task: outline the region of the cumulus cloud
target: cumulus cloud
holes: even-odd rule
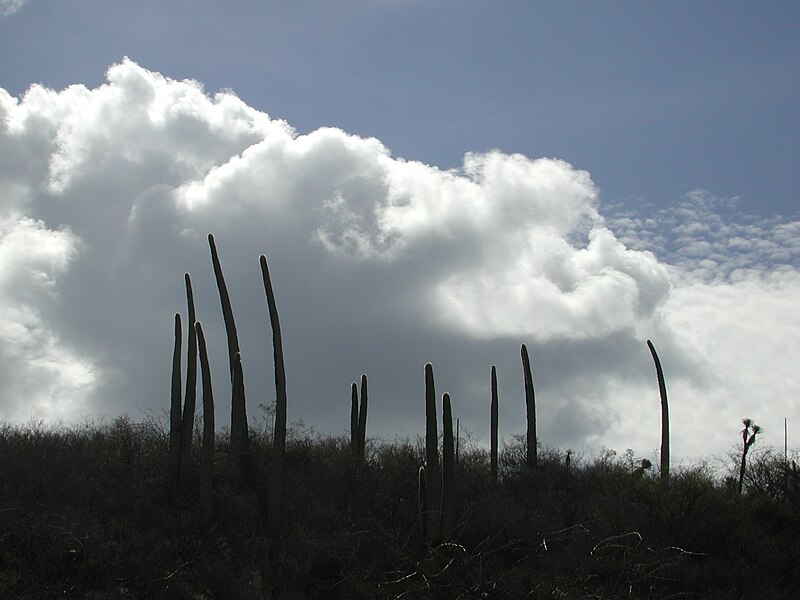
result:
[[[224,333],[205,238],[215,232],[239,325],[251,409],[271,401],[269,332],[257,264],[259,253],[269,254],[283,326],[293,419],[302,418],[323,431],[344,432],[348,422],[349,383],[364,371],[371,375],[373,400],[372,434],[386,436],[420,432],[423,363],[433,361],[441,389],[451,391],[464,426],[485,430],[489,365],[499,365],[505,434],[517,433],[524,408],[518,349],[526,341],[533,356],[544,442],[562,445],[613,445],[649,450],[658,446],[658,395],[644,340],[653,336],[666,366],[677,415],[690,418],[699,397],[708,398],[708,416],[726,406],[734,429],[760,379],[756,368],[739,371],[741,348],[721,358],[706,339],[724,339],[733,348],[749,336],[763,336],[749,347],[768,353],[767,328],[782,323],[797,282],[794,224],[782,221],[728,222],[707,194],[695,193],[669,211],[645,217],[619,209],[603,211],[590,175],[563,161],[494,152],[467,154],[460,169],[446,170],[396,157],[379,141],[328,127],[305,133],[246,105],[231,92],[206,93],[198,81],[174,81],[126,59],[108,69],[107,83],[91,90],[78,84],[57,92],[34,84],[19,100],[0,90],[0,189],[4,196],[0,265],[1,347],[7,365],[25,365],[25,369],[4,369],[1,401],[6,418],[118,413],[167,407],[173,312],[183,310],[182,273],[193,274],[199,318],[204,322],[216,371],[226,369]],[[698,435],[701,423],[673,429],[686,455],[710,450],[709,438]],[[763,328],[745,328],[730,298],[750,297]],[[766,386],[759,398],[790,389],[794,378],[766,360],[761,366],[785,380],[782,388]],[[750,391],[730,400],[729,391],[736,386]]]
[[[45,416],[56,419],[70,416],[75,409],[87,409],[81,400],[95,383],[97,376],[90,362],[77,355],[53,333],[48,324],[47,309],[51,307],[57,293],[58,279],[76,256],[78,243],[68,230],[50,231],[41,222],[22,217],[18,219],[5,219],[0,222],[0,362],[0,373],[5,401],[0,408],[0,414],[4,419],[17,420]]]

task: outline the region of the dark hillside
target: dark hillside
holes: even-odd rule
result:
[[[425,458],[424,440],[368,443],[363,466],[353,459],[349,439],[324,437],[295,428],[288,433],[280,545],[266,535],[265,476],[253,491],[226,479],[227,438],[218,436],[212,503],[206,508],[199,500],[199,430],[189,492],[172,498],[168,481],[168,432],[158,423],[120,419],[108,424],[53,429],[37,426],[0,428],[0,598],[144,599],[149,598],[554,598],[800,598],[800,476],[767,450],[751,457],[743,496],[731,481],[719,481],[702,468],[674,469],[666,484],[628,455],[577,459],[560,451],[541,448],[535,470],[526,467],[524,440],[500,449],[498,484],[492,485],[488,450],[461,445],[456,469],[455,531],[452,541],[430,546],[421,533],[418,506],[418,471]],[[250,430],[253,470],[268,473],[271,444],[263,430]]]

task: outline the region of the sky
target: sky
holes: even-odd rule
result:
[[[660,401],[647,339],[658,349],[669,389],[673,458],[689,462],[723,455],[740,440],[741,418],[750,417],[764,428],[763,443],[783,448],[785,418],[791,447],[799,447],[800,329],[800,169],[800,7],[795,3],[506,2],[385,0],[326,2],[161,2],[0,0],[0,419],[13,422],[69,423],[129,416],[165,418],[169,400],[174,313],[187,314],[182,274],[191,273],[199,319],[207,334],[220,424],[229,421],[227,349],[206,236],[215,235],[239,330],[250,419],[256,423],[274,398],[271,334],[257,257],[268,256],[283,332],[291,420],[323,433],[348,433],[351,383],[367,372],[370,398],[368,436],[377,441],[421,435],[424,425],[424,363],[434,365],[438,393],[449,392],[462,430],[477,444],[488,444],[490,367],[498,365],[501,438],[524,434],[525,408],[519,345],[529,347],[537,396],[538,435],[542,445],[591,453],[606,448],[652,458],[660,446]]]

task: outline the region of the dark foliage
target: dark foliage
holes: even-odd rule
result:
[[[501,449],[498,485],[492,485],[488,451],[467,442],[461,447],[456,472],[455,530],[452,542],[430,547],[421,536],[418,518],[418,470],[426,454],[423,440],[368,443],[363,467],[354,462],[349,439],[319,436],[301,428],[290,428],[287,438],[281,544],[273,547],[267,534],[263,488],[268,480],[272,436],[267,426],[250,430],[253,466],[258,482],[254,490],[232,485],[225,473],[227,437],[219,435],[212,506],[206,511],[199,501],[199,449],[193,458],[191,486],[177,501],[167,491],[169,433],[156,421],[136,423],[124,418],[106,424],[56,428],[0,426],[0,598],[144,599],[149,598],[604,598],[800,598],[800,477],[782,457],[763,450],[752,455],[743,495],[704,468],[673,469],[669,483],[661,482],[630,454],[619,457],[610,452],[585,460],[541,447],[536,469],[526,468],[524,440],[514,441]]]

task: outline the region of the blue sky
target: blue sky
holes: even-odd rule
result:
[[[182,309],[181,274],[190,270],[206,296],[209,343],[221,332],[203,239],[214,230],[245,322],[253,323],[243,362],[267,356],[257,278],[243,264],[268,252],[283,313],[295,402],[289,416],[338,434],[347,428],[349,383],[365,371],[373,378],[374,436],[415,434],[423,416],[416,408],[424,361],[432,360],[467,428],[483,439],[489,367],[496,362],[510,401],[501,419],[506,437],[520,432],[519,343],[528,343],[540,392],[544,443],[590,449],[631,447],[646,457],[658,447],[658,399],[645,338],[652,337],[662,355],[674,401],[675,457],[720,454],[737,441],[737,423],[747,415],[766,427],[767,440],[782,445],[782,419],[797,420],[799,324],[794,305],[800,286],[799,163],[800,9],[795,3],[463,2],[48,2],[0,2],[0,76],[4,129],[0,129],[0,188],[4,193],[0,234],[0,350],[6,359],[0,417],[67,419],[161,410],[168,377],[172,313]],[[259,367],[248,374],[253,389],[269,390],[270,373]]]
[[[248,104],[291,123],[301,133],[331,125],[359,135],[379,137],[396,155],[448,168],[460,165],[464,152],[497,149],[534,156],[559,157],[591,172],[606,202],[640,198],[658,204],[669,203],[698,186],[723,196],[742,196],[749,211],[759,214],[797,214],[795,193],[798,188],[800,46],[797,41],[800,10],[795,2],[736,3],[712,2],[651,3],[415,1],[334,2],[86,2],[52,3],[33,0],[0,24],[0,80],[16,96],[36,81],[58,89],[72,83],[100,84],[108,66],[127,55],[141,65],[177,79],[190,78],[203,82],[208,92],[230,87]]]

